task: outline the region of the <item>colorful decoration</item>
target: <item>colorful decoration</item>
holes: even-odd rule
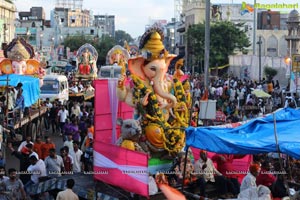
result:
[[[144,33],[140,41],[140,49],[141,55],[128,59],[128,68],[131,73],[132,83],[130,89],[124,89],[123,79],[119,79],[120,83],[117,92],[119,100],[123,101],[135,108],[136,115],[136,119],[140,120],[142,129],[142,137],[145,136],[145,141],[152,153],[161,152],[162,156],[167,151],[169,155],[175,155],[183,149],[185,142],[185,138],[184,129],[188,126],[189,116],[188,109],[190,106],[185,99],[190,98],[186,94],[179,76],[174,76],[173,80],[167,74],[168,68],[171,61],[176,55],[169,54],[162,42],[164,38],[162,30],[158,27],[153,27]]]
[[[3,59],[0,63],[0,68],[1,74],[12,74],[29,75],[40,78],[40,85],[42,85],[42,81],[45,74],[45,69],[41,66],[39,61],[35,59],[34,58],[35,55],[33,47],[29,44],[22,38],[15,38],[9,43],[7,47],[4,51],[4,55],[6,59]]]
[[[76,57],[77,57],[79,69],[77,76],[89,78],[92,77],[96,78],[97,76],[97,68],[96,63],[98,58],[98,54],[95,48],[90,44],[84,44],[78,49]]]
[[[115,64],[122,67],[121,75],[126,75],[126,67],[128,60],[130,56],[127,49],[124,48],[119,45],[115,45],[107,54],[106,61],[106,63],[111,65]]]

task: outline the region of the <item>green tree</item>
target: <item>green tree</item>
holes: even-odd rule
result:
[[[278,71],[275,69],[271,67],[267,66],[265,66],[264,69],[264,73],[266,76],[268,81],[272,81],[273,78],[277,75]]]
[[[79,47],[86,43],[90,43],[91,41],[92,40],[83,35],[76,35],[74,36],[69,36],[65,38],[63,43],[65,47],[69,47],[70,49],[70,51],[75,51],[79,49]]]
[[[98,65],[105,65],[106,63],[106,57],[108,52],[112,47],[116,45],[114,38],[113,38],[108,35],[103,35],[100,39],[95,46],[96,50],[97,48],[98,56]]]
[[[131,36],[129,36],[131,35],[122,30],[118,30],[116,31],[115,32],[115,40],[116,44],[121,45],[119,46],[124,46],[124,41],[127,41],[128,43],[134,40],[133,39]]]
[[[225,21],[218,21],[220,22],[211,23],[210,38],[210,58],[209,62],[211,67],[219,66],[224,65],[229,63],[229,59],[228,56],[234,54],[235,50],[239,50],[245,53],[245,48],[251,45],[249,40],[243,28],[244,24],[243,23],[235,24],[231,22]],[[204,47],[205,40],[204,36],[205,30],[205,24],[198,24],[196,25],[192,25],[188,30],[186,36],[188,44],[187,45],[188,51],[190,55],[190,60],[189,64],[192,65],[199,66],[199,63],[203,63],[204,59]]]

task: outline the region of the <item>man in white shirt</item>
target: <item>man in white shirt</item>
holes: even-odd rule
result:
[[[74,104],[71,109],[71,115],[73,115],[73,114],[77,117],[79,117],[80,113],[81,112],[80,107],[78,103],[79,102],[74,102]]]
[[[78,196],[73,192],[72,188],[74,187],[75,183],[73,179],[68,179],[67,182],[67,189],[66,189],[63,191],[59,192],[56,198],[56,200],[79,200]]]
[[[226,197],[224,196],[227,192],[227,182],[225,178],[222,175],[215,167],[212,160],[211,159],[207,157],[207,155],[206,151],[202,150],[200,152],[200,157],[198,161],[195,164],[194,168],[196,177],[197,177],[197,182],[200,187],[200,196],[206,197],[206,185],[208,182],[216,186],[218,194],[220,195],[220,199]]]
[[[256,181],[256,177],[259,175],[260,171],[260,165],[256,163],[255,164],[251,164],[249,168],[249,173],[243,178],[240,188],[240,192],[249,188],[257,188]]]
[[[59,117],[60,127],[61,135],[62,135],[64,124],[65,126],[66,121],[69,116],[69,114],[68,110],[65,109],[65,106],[62,106],[57,115]]]
[[[69,88],[71,92],[76,93],[80,92],[79,91],[78,88],[76,84],[74,84]]]
[[[17,96],[19,92],[22,88],[23,84],[22,83],[18,83],[16,87],[12,88],[14,89],[14,98],[16,101],[17,97]]]
[[[81,158],[83,154],[83,153],[79,148],[79,143],[78,141],[74,141],[73,144],[74,148],[72,152],[70,152],[71,155],[73,159],[73,172],[77,173],[81,172],[82,166]]]
[[[27,145],[25,144],[29,144],[29,143],[33,145],[33,142],[31,140],[31,136],[28,135],[26,138],[26,140],[21,143],[18,148],[18,152],[22,152],[20,151]]]
[[[70,134],[67,135],[67,139],[64,143],[63,146],[64,146],[68,147],[70,154],[73,152],[73,144],[72,135]]]
[[[31,164],[27,169],[28,172],[31,173],[31,180],[25,184],[24,188],[25,188],[26,191],[31,185],[39,183],[39,178],[47,176],[46,172],[46,168],[45,164],[43,160],[39,159],[34,155],[33,155],[29,157],[29,160]]]

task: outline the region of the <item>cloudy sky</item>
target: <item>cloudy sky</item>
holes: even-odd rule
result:
[[[94,15],[101,14],[115,15],[116,25],[116,30],[123,30],[130,34],[133,38],[143,34],[145,29],[145,25],[148,24],[150,19],[165,19],[169,21],[175,16],[174,11],[174,0],[83,0],[83,8],[88,9],[93,11]],[[50,16],[50,12],[54,7],[57,0],[14,0],[18,11],[29,11],[30,7],[37,6],[41,6],[45,8],[46,13],[46,17],[48,20]],[[268,0],[256,0],[257,3],[297,3],[297,0],[276,0],[272,1]],[[211,3],[241,3],[242,0],[212,0]],[[253,4],[254,0],[243,0],[247,3]],[[299,10],[300,8],[300,2],[299,4]]]

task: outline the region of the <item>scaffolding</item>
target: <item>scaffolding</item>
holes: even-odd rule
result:
[[[58,8],[67,8],[73,10],[82,10],[82,6],[83,0],[56,0],[56,2],[55,7]]]

